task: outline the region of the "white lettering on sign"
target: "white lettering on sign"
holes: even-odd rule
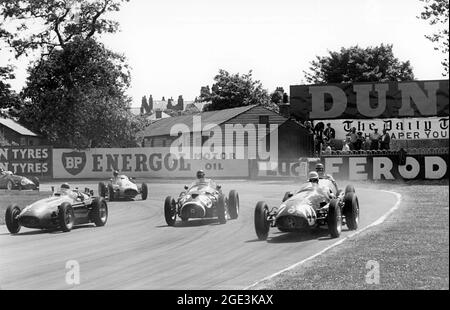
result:
[[[435,156],[428,156],[430,157],[425,157],[425,178],[428,179],[440,179],[445,176],[445,175],[447,171],[447,164],[441,157]]]
[[[369,179],[367,173],[363,173],[361,172],[365,172],[365,166],[367,162],[367,158],[363,157],[352,157],[350,158],[349,159],[349,179],[352,180],[365,180]]]
[[[382,179],[382,175],[385,179],[389,180],[393,180],[395,179],[391,172],[393,167],[393,163],[392,162],[389,158],[385,157],[374,157],[373,160],[373,178],[374,180],[378,180]]]

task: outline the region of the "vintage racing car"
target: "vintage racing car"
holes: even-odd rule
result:
[[[170,196],[166,197],[164,205],[164,210],[166,223],[170,226],[175,226],[176,218],[178,215],[184,223],[191,218],[199,219],[204,218],[217,218],[221,224],[226,223],[227,219],[237,219],[239,212],[239,196],[236,190],[230,190],[228,197],[223,194],[220,186],[218,186],[211,180],[194,183],[189,186],[185,186],[185,191],[181,192],[177,200]]]
[[[64,232],[68,232],[76,225],[80,225],[93,223],[97,226],[105,226],[108,216],[108,209],[106,201],[101,197],[93,197],[93,191],[85,188],[85,192],[74,190],[55,192],[50,197],[39,200],[27,206],[21,210],[18,205],[14,204],[8,207],[5,214],[5,220],[7,228],[11,234],[15,234],[19,232],[22,226],[29,228],[42,229],[59,229]]]
[[[335,182],[327,179],[320,179],[318,185],[308,182],[302,185],[300,189],[296,192],[287,192],[284,197],[280,206],[270,210],[266,202],[262,201],[258,202],[255,209],[254,218],[254,223],[257,236],[259,240],[266,240],[270,227],[276,227],[283,232],[301,232],[312,228],[316,228],[323,225],[327,225],[331,237],[335,238],[339,237],[342,229],[342,225],[347,225],[349,230],[355,230],[358,228],[359,214],[359,205],[358,198],[352,185],[348,185],[344,191],[338,190]]]
[[[142,199],[146,201],[148,194],[148,187],[146,183],[142,183],[141,187],[138,187],[133,178],[129,178],[125,175],[118,175],[116,179],[111,178],[107,184],[100,182],[98,186],[98,192],[100,197],[107,197],[111,201],[123,199],[132,199],[140,194]]]
[[[39,190],[39,179],[36,177],[27,178],[27,177],[16,175],[10,171],[0,170],[0,189],[15,190],[13,189],[24,190]]]

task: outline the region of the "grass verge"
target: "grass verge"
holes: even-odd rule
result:
[[[8,206],[12,204],[17,204],[21,208],[22,208],[40,199],[48,197],[52,192],[22,191],[12,191],[0,190],[0,225],[5,224],[5,217],[4,219],[5,212]]]
[[[449,191],[448,184],[441,185],[437,184],[417,185],[413,183],[391,186],[384,184],[376,185],[377,189],[394,190],[402,195],[402,201],[399,209],[390,216],[381,224],[349,239],[339,246],[334,248],[294,269],[281,274],[258,285],[254,289],[300,290],[315,289],[343,289],[347,290],[366,289],[449,289]],[[375,261],[379,266],[379,284],[374,281],[373,273],[369,272],[373,265],[367,265],[369,261]],[[367,284],[366,275],[371,279]]]

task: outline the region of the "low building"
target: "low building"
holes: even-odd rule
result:
[[[0,144],[3,146],[33,146],[42,145],[43,139],[39,135],[31,131],[18,123],[12,119],[8,118],[4,118],[0,117]]]
[[[305,127],[293,120],[284,117],[279,114],[259,105],[251,105],[236,108],[207,112],[200,113],[196,115],[185,115],[163,119],[155,122],[146,128],[143,134],[144,140],[144,146],[151,147],[169,147],[178,137],[170,134],[173,127],[177,125],[189,129],[188,133],[190,134],[190,144],[193,146],[203,145],[208,141],[215,126],[219,126],[222,133],[222,147],[227,147],[232,140],[232,147],[246,147],[254,145],[258,148],[261,140],[266,139],[266,145],[270,145],[270,133],[275,129],[269,125],[276,125],[275,127],[278,131],[278,150],[279,158],[298,158],[303,156],[307,156],[311,153],[312,137],[308,132]],[[250,124],[254,125],[253,128],[258,128],[258,125],[265,125],[264,137],[258,136],[256,141],[249,141],[249,134],[245,130],[246,126]],[[200,135],[194,135],[194,117],[201,117],[201,122]],[[225,130],[227,126],[237,128],[245,128],[239,133]],[[209,124],[215,124],[205,131],[204,127]],[[201,137],[201,141],[194,141],[194,137]]]

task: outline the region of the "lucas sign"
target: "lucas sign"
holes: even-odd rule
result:
[[[311,120],[337,119],[341,118],[350,119],[393,118],[415,117],[448,116],[449,112],[449,80],[435,80],[430,81],[387,82],[344,84],[306,85],[296,85],[290,87],[291,105],[291,112],[294,117],[304,120],[313,119]]]

